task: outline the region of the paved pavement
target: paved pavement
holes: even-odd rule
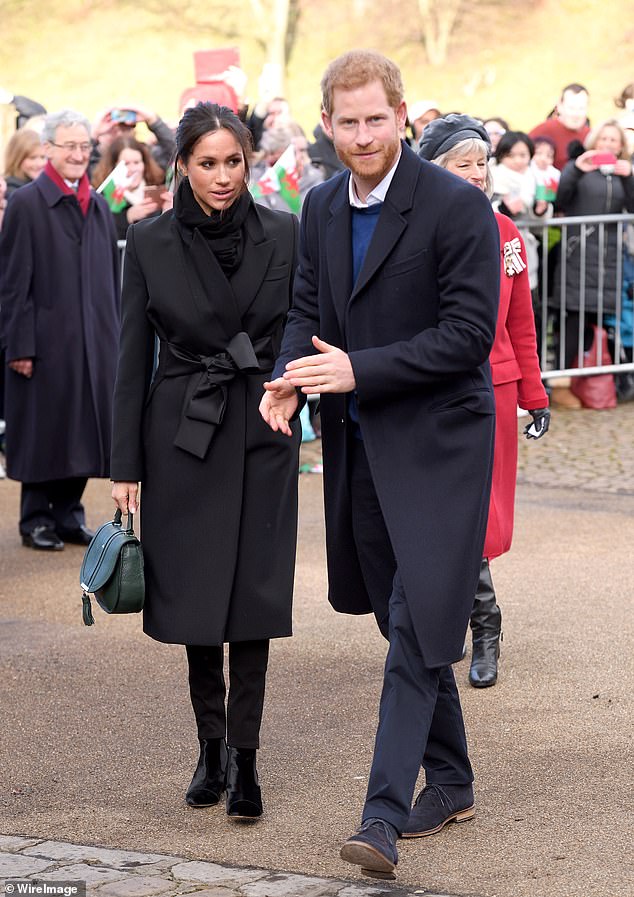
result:
[[[260,764],[266,815],[255,827],[231,824],[220,807],[196,812],[182,801],[197,755],[182,648],[156,644],[142,635],[139,617],[110,618],[96,610],[96,627],[83,628],[78,575],[82,552],[73,546],[53,556],[22,548],[16,529],[17,483],[0,481],[0,831],[0,882],[20,877],[49,883],[65,878],[88,882],[88,893],[126,897],[194,893],[208,897],[407,897],[417,894],[468,897],[627,897],[634,892],[632,857],[632,634],[632,539],[634,535],[634,404],[608,412],[558,412],[546,440],[521,444],[515,544],[492,568],[506,630],[498,686],[481,692],[467,687],[467,663],[456,665],[477,781],[477,819],[420,841],[402,843],[396,884],[365,880],[338,859],[339,844],[357,825],[371,754],[385,646],[369,618],[338,617],[326,605],[320,475],[301,475],[301,525],[296,586],[295,637],[273,644]],[[107,483],[93,481],[86,492],[90,524],[102,523],[110,511]],[[303,448],[306,464],[318,460],[318,442]]]

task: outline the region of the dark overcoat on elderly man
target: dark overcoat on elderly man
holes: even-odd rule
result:
[[[5,397],[7,474],[38,493],[55,519],[55,486],[46,485],[46,497],[37,485],[52,484],[79,494],[62,502],[62,518],[50,522],[68,532],[79,531],[84,521],[80,500],[87,477],[109,477],[112,403],[119,335],[119,260],[112,215],[104,199],[86,186],[88,205],[84,216],[74,192],[66,191],[48,173],[48,168],[31,184],[19,189],[9,202],[0,239],[0,294],[2,337],[7,363],[21,359],[33,360],[32,377],[24,376],[9,367],[6,371]],[[25,537],[33,526],[47,522],[47,510],[32,502],[19,528]]]

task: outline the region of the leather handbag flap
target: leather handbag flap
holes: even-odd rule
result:
[[[97,530],[86,551],[80,573],[80,585],[85,592],[93,593],[104,586],[113,574],[123,546],[129,543],[139,544],[132,528],[132,514],[128,518],[128,528],[124,529],[121,524],[121,513],[118,508],[112,521],[103,525]]]

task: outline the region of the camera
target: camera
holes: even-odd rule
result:
[[[617,158],[613,153],[605,152],[595,152],[592,157],[592,162],[597,169],[605,176],[613,174],[617,162]]]
[[[134,110],[124,109],[112,109],[110,112],[110,120],[114,123],[122,124],[128,126],[134,126],[137,121],[137,114]]]

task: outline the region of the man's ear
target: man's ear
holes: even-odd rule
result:
[[[403,99],[396,110],[396,119],[399,130],[404,130],[407,119],[407,109],[406,104]]]
[[[332,140],[334,136],[331,118],[322,107],[321,114],[321,119],[323,128],[327,136]]]

